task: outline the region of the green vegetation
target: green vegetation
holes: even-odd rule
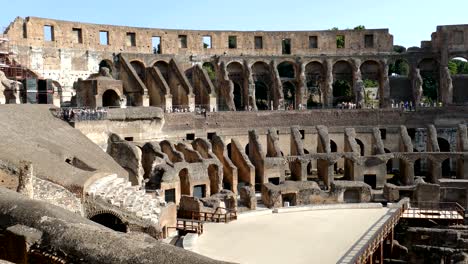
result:
[[[459,74],[468,74],[468,62],[458,59],[453,59],[449,61],[448,66],[449,70],[452,75]]]
[[[336,97],[349,97],[353,96],[353,93],[350,85],[348,81],[342,80],[338,80],[333,83],[333,96]]]
[[[389,67],[389,75],[391,75],[394,73],[398,75],[407,76],[408,76],[409,72],[409,64],[404,60],[397,60],[394,64],[390,64]]]
[[[430,75],[422,74],[423,82],[423,95],[432,101],[437,101],[437,90],[438,84],[437,82],[432,75]]]
[[[343,35],[337,35],[336,38],[336,44],[337,48],[344,48],[345,46],[345,36]]]
[[[354,30],[364,30],[367,28],[363,25],[359,25],[355,27],[354,26]]]
[[[402,53],[406,52],[406,48],[403,46],[398,45],[394,45],[393,49],[395,53],[396,52],[398,53]]]
[[[211,64],[207,63],[206,62],[203,66],[203,69],[205,69],[211,81],[215,81],[216,79],[216,73],[213,66]]]
[[[364,79],[366,80],[363,80],[364,86],[365,88],[369,88],[378,87],[379,85],[377,80],[368,79]]]

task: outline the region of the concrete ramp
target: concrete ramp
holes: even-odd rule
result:
[[[0,105],[0,159],[4,164],[3,169],[15,170],[21,160],[26,160],[32,162],[35,176],[58,184],[76,193],[100,175],[116,174],[120,177],[128,178],[128,173],[122,168],[107,154],[78,130],[73,128],[65,122],[53,116],[50,111],[51,105]]]

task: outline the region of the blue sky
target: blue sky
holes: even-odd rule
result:
[[[163,28],[191,29],[236,30],[322,30],[337,27],[341,29],[352,28],[357,25],[364,25],[368,28],[389,28],[394,37],[394,43],[405,46],[419,46],[421,40],[430,40],[431,33],[435,31],[437,25],[456,24],[468,24],[468,0],[395,0],[391,1],[383,0],[356,0],[352,1],[334,0],[234,0],[230,1],[222,0],[158,0],[128,1],[116,0],[112,1],[96,0],[0,0],[0,5],[3,9],[0,18],[0,27],[6,27],[17,16],[34,16],[94,23]]]

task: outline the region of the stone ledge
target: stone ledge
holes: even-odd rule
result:
[[[328,210],[351,209],[374,209],[383,208],[383,205],[379,203],[358,203],[354,204],[336,204],[316,205],[298,206],[283,208],[277,208],[273,210],[273,213],[283,213],[300,212],[305,211],[324,210]]]

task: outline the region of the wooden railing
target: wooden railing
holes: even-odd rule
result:
[[[188,219],[178,218],[176,227],[168,227],[168,229],[173,228],[179,231],[181,231],[187,233],[195,233],[199,235],[203,234],[204,229],[203,226],[203,221],[194,220],[192,219]]]
[[[458,224],[463,224],[465,215],[465,209],[459,204],[455,202],[411,202],[409,207],[404,211],[403,218],[416,219],[437,219],[444,220]]]
[[[237,212],[234,210],[230,210],[225,208],[219,207],[213,213],[209,212],[199,212],[195,211],[179,210],[178,213],[178,217],[186,218],[200,221],[211,222],[221,222],[228,223],[234,220],[237,220]],[[224,210],[227,212],[223,213],[219,213],[218,211],[220,210]]]

